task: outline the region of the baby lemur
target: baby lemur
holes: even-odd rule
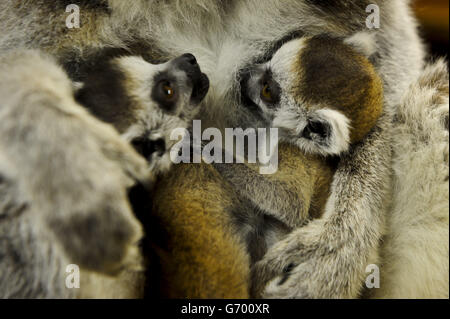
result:
[[[243,82],[243,91],[245,96],[258,110],[272,127],[279,128],[282,140],[297,146],[306,153],[324,155],[339,155],[348,150],[351,145],[361,141],[374,126],[382,111],[382,88],[380,79],[367,59],[343,41],[322,35],[310,38],[303,38],[288,42],[278,51],[269,62],[256,66],[250,70]]]
[[[177,128],[186,128],[197,113],[199,104],[207,94],[209,87],[208,77],[201,71],[195,57],[191,54],[186,54],[162,64],[152,64],[140,56],[127,55],[118,50],[115,52],[108,51],[104,56],[100,55],[99,62],[95,64],[93,68],[86,71],[87,75],[76,93],[76,100],[90,110],[93,115],[102,120],[113,125],[126,140],[131,143],[138,152],[147,159],[151,170],[156,173],[165,171],[171,166],[170,155],[170,149],[177,142],[170,139],[171,131]]]
[[[227,217],[222,214],[225,208],[219,209],[217,215],[204,214],[202,209],[210,209],[219,202],[227,204],[227,195],[233,193],[232,189],[224,183],[219,174],[211,167],[202,171],[200,165],[189,165],[192,171],[199,170],[198,180],[203,175],[208,175],[209,183],[193,187],[191,178],[183,178],[188,172],[183,165],[175,165],[168,176],[159,179],[150,192],[140,186],[130,189],[129,196],[135,214],[143,225],[145,237],[142,242],[146,276],[136,279],[145,283],[144,297],[170,298],[229,297],[248,297],[249,269],[245,247],[241,245],[238,236],[234,236],[228,227]],[[208,79],[200,70],[193,55],[184,55],[165,64],[153,65],[136,56],[122,55],[119,49],[119,53],[107,52],[89,65],[80,88],[76,94],[77,101],[89,109],[96,117],[115,126],[126,140],[130,142],[147,159],[153,173],[163,173],[170,165],[169,152],[175,141],[169,141],[171,130],[178,128],[186,128],[208,90]],[[176,191],[167,196],[164,186],[171,183],[173,174],[185,184],[176,183]],[[192,200],[196,195],[201,196],[204,207]],[[193,208],[183,211],[169,209],[173,206]],[[154,210],[152,202],[155,198],[162,208]],[[190,201],[180,201],[177,196],[192,196]],[[188,236],[193,229],[195,238]],[[195,253],[191,254],[189,248],[193,248]],[[202,193],[201,188],[208,189]]]
[[[281,141],[298,147],[297,152],[291,148],[280,145],[280,165],[290,166],[284,160],[286,151],[302,158],[303,167],[293,167],[286,171],[292,175],[285,177],[285,183],[297,184],[297,193],[292,193],[292,188],[269,178],[261,178],[256,168],[248,164],[236,165],[215,165],[222,175],[249,200],[265,214],[275,218],[285,224],[286,228],[264,229],[265,244],[270,251],[270,246],[282,239],[289,231],[304,225],[309,219],[321,216],[328,198],[334,171],[333,162],[353,145],[361,141],[375,125],[382,111],[383,101],[382,82],[365,55],[369,49],[358,39],[339,39],[322,35],[293,40],[283,45],[268,62],[250,68],[243,77],[241,84],[244,104],[262,116],[270,127],[278,128]],[[264,273],[263,260],[255,265],[253,272],[253,296],[260,296],[269,277]],[[254,262],[262,258],[261,251],[249,249]],[[284,282],[295,265],[287,265],[285,274],[278,283]],[[260,229],[253,232],[261,233]],[[254,243],[248,247],[255,247]]]
[[[148,162],[150,173],[155,177],[167,171],[171,167],[170,152],[176,141],[171,140],[171,131],[177,128],[187,128],[198,110],[200,103],[207,94],[209,87],[208,77],[201,71],[195,57],[189,53],[161,64],[153,64],[147,61],[143,57],[126,54],[120,50],[113,50],[100,55],[83,71],[86,75],[82,82],[74,84],[76,88],[75,97],[77,102],[87,108],[95,117],[114,126],[125,140],[129,142]],[[143,225],[146,238],[141,242],[145,261],[143,266],[147,274],[146,278],[142,275],[137,276],[126,269],[119,278],[123,278],[124,285],[143,287],[151,272],[157,272],[157,264],[153,265],[152,238],[159,235],[158,222],[151,216],[151,189],[153,185],[139,185],[130,188],[128,196],[134,213]],[[142,297],[144,292],[140,290],[131,297]]]

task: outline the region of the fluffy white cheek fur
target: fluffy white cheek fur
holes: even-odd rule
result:
[[[338,155],[348,150],[350,143],[350,120],[346,116],[339,112],[334,110],[328,109],[321,109],[315,112],[319,119],[329,124],[331,129],[330,134],[327,141],[324,145],[319,145],[324,153],[332,155]]]
[[[350,143],[350,122],[348,118],[340,112],[326,108],[317,110],[313,113],[308,115],[299,113],[297,110],[290,108],[286,110],[281,110],[277,112],[273,121],[273,127],[281,128],[282,132],[281,138],[294,144],[307,153],[325,155],[338,155],[348,150]],[[317,138],[307,139],[302,137],[302,133],[307,125],[307,118],[326,123],[330,126],[330,133],[328,137],[324,139]],[[283,134],[284,130],[287,134]]]

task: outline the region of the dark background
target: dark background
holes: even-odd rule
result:
[[[429,52],[435,57],[438,56],[444,56],[448,59],[449,26],[449,0],[415,0],[413,3],[413,7],[420,24],[420,32],[429,48]]]

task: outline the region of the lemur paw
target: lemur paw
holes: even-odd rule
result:
[[[341,260],[342,256],[340,256],[334,246],[328,245],[322,238],[320,230],[312,223],[302,228],[298,229],[281,241],[271,247],[262,260],[256,263],[252,270],[252,296],[259,298],[288,299],[343,298],[348,297],[345,287],[345,279],[350,269],[345,269],[346,265],[345,258]]]
[[[309,267],[308,259],[308,255],[310,255],[309,248],[303,244],[299,237],[294,238],[290,236],[271,247],[262,260],[256,263],[252,270],[252,296],[259,298],[281,298],[279,299],[308,297],[307,292],[301,280],[302,275],[302,270],[307,272]]]
[[[138,244],[143,234],[142,227],[134,215],[129,202],[127,190],[138,181],[144,185],[151,183],[151,177],[146,161],[138,155],[128,143],[124,142],[116,132],[108,126],[97,122],[97,127],[81,126],[86,132],[73,131],[80,139],[71,141],[70,150],[71,158],[62,162],[54,169],[60,172],[57,178],[49,176],[50,182],[55,184],[52,195],[46,191],[47,196],[52,196],[52,200],[47,200],[46,209],[50,214],[47,219],[49,227],[55,235],[69,262],[89,270],[111,275],[117,274],[124,268],[130,269],[136,266],[135,258],[139,253]]]

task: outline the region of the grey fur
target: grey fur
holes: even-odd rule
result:
[[[262,175],[257,171],[251,169],[245,164],[233,164],[231,169],[230,164],[214,164],[214,166],[229,183],[237,190],[239,190],[240,195],[249,200],[261,211],[277,219],[290,229],[296,228],[304,225],[309,221],[308,211],[309,205],[307,205],[306,199],[301,196],[302,194],[294,191],[282,181],[276,180],[271,180]],[[249,215],[256,212],[250,211]]]
[[[332,186],[332,193],[326,208],[325,215],[320,219],[314,220],[304,227],[295,230],[284,239],[272,247],[261,261],[256,264],[253,270],[254,286],[254,294],[270,298],[353,298],[359,295],[365,272],[366,266],[375,262],[376,253],[384,226],[384,213],[387,207],[390,174],[389,163],[390,159],[389,138],[383,138],[383,130],[389,128],[389,119],[385,116],[380,122],[377,129],[365,140],[364,145],[357,147],[344,157],[335,174]],[[290,274],[286,274],[284,269],[293,264]],[[280,284],[281,278],[288,276],[287,280]],[[365,197],[367,193],[372,193],[372,198]],[[375,165],[376,169],[366,169]],[[380,149],[386,150],[380,153]]]
[[[0,78],[0,94],[2,98],[0,109],[1,128],[0,151],[7,164],[3,160],[0,171],[5,180],[1,203],[6,199],[12,206],[1,221],[2,235],[8,240],[2,240],[1,277],[0,293],[5,297],[69,297],[73,295],[72,291],[65,289],[65,267],[70,264],[76,264],[88,271],[114,274],[130,264],[137,263],[138,249],[136,245],[142,234],[141,226],[133,216],[126,198],[126,189],[138,179],[145,183],[149,176],[145,161],[109,126],[94,119],[73,100],[71,83],[63,71],[59,69],[51,59],[35,51],[16,51],[0,57],[0,71],[10,76]],[[95,189],[96,196],[91,196]]]
[[[391,209],[387,217],[387,230],[381,246],[381,287],[372,292],[374,298],[449,298],[449,182],[449,138],[448,127],[449,105],[449,82],[448,65],[441,59],[427,65],[418,78],[414,80],[407,92],[403,97],[395,115],[393,137],[393,179],[394,189]]]

